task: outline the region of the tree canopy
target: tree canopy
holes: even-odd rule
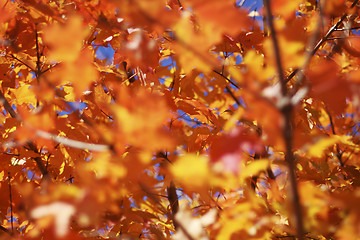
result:
[[[0,0],[0,161],[0,239],[176,239],[180,240],[215,239],[328,239],[351,240],[360,239],[360,68],[360,8],[357,0],[265,0],[261,8],[252,7],[249,1],[217,0]]]

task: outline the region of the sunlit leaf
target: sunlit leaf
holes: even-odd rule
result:
[[[72,62],[76,61],[82,48],[83,41],[88,33],[87,28],[83,26],[82,19],[80,16],[71,16],[67,22],[63,25],[58,22],[44,30],[44,41],[50,45],[51,49],[49,58],[53,60],[59,61]]]
[[[176,181],[190,189],[196,189],[204,187],[208,184],[209,174],[209,168],[208,163],[206,158],[202,156],[197,156],[194,154],[187,154],[178,158],[172,167],[171,166],[171,171]]]

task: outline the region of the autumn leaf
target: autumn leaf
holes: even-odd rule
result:
[[[271,7],[276,15],[280,15],[284,17],[287,21],[290,18],[295,17],[295,11],[299,6],[299,4],[303,1],[301,0],[292,1],[286,0],[273,0],[275,1],[271,1]]]
[[[228,0],[178,0],[84,1],[0,0],[0,193],[0,239],[7,239],[192,239],[359,239],[360,135],[359,39],[358,1],[332,0],[325,1],[305,0],[242,1]]]
[[[314,144],[311,145],[308,150],[308,153],[310,157],[314,157],[319,158],[323,156],[325,151],[329,148],[335,146],[335,144],[340,143],[351,146],[354,144],[349,140],[351,140],[351,136],[343,136],[333,135],[333,136],[321,139]]]
[[[175,180],[181,184],[184,184],[190,190],[195,190],[203,187],[208,185],[209,173],[209,168],[208,163],[206,158],[198,156],[194,154],[188,154],[179,157],[171,168],[172,175],[173,175]]]
[[[72,63],[78,59],[81,50],[83,46],[83,41],[89,33],[87,29],[83,25],[81,16],[71,16],[65,24],[57,23],[54,24],[45,29],[44,30],[44,39],[45,43],[49,44],[51,50],[49,56],[50,59],[57,61],[62,61]]]
[[[360,41],[359,37],[350,37],[345,40],[344,49],[351,55],[355,57],[359,57],[360,55]]]
[[[346,106],[346,99],[349,95],[349,86],[344,77],[340,75],[340,68],[334,61],[317,58],[314,63],[308,71],[308,75],[312,82],[312,86],[311,95],[321,100],[333,111],[338,114],[342,112]]]
[[[88,89],[90,84],[98,79],[99,73],[95,67],[93,63],[93,52],[88,48],[86,48],[80,52],[76,60],[72,63],[65,62],[63,63],[53,71],[52,71],[50,77],[49,75],[49,80],[57,85],[63,85],[70,84],[74,86],[74,90],[77,97],[79,97]]]
[[[37,99],[32,89],[30,89],[31,85],[29,84],[25,84],[21,86],[20,86],[15,90],[13,91],[16,98],[17,104],[21,105],[25,103],[27,104],[31,104],[32,106],[36,106]]]
[[[225,170],[236,174],[239,172],[240,166],[241,158],[239,154],[246,151],[250,151],[256,153],[261,154],[264,152],[264,148],[256,134],[255,132],[251,132],[243,127],[238,127],[228,134],[217,136],[213,141],[212,146],[210,150],[210,158],[212,163],[218,162],[222,162]]]
[[[234,36],[242,30],[248,29],[251,25],[251,21],[244,9],[239,9],[234,6],[234,2],[230,0],[221,1],[221,2],[214,0],[205,1],[203,0],[192,0],[192,6],[199,21],[200,26],[206,31],[211,32],[213,37],[212,41],[217,41],[217,39],[221,37],[222,34],[227,34],[231,36]],[[237,21],[233,21],[233,19],[237,19]]]
[[[16,12],[16,5],[15,5],[11,2],[5,1],[7,0],[3,0],[1,1],[0,2],[0,24],[4,23],[15,16]]]

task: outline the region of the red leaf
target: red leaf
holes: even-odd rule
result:
[[[237,173],[240,160],[242,160],[238,156],[239,153],[247,151],[252,152],[259,154],[264,154],[264,147],[260,139],[255,132],[250,131],[244,127],[237,127],[232,133],[228,134],[224,134],[219,136],[215,138],[210,149],[210,159],[213,163],[221,161],[224,165],[225,169],[234,173]]]

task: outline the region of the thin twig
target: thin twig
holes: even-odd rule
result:
[[[336,29],[333,31],[350,31],[360,29],[360,27],[352,27],[350,28],[344,28]]]
[[[11,179],[10,172],[8,172],[9,188],[9,192],[10,208],[10,212],[11,216],[10,214],[11,220],[10,218],[11,224],[11,230],[13,235],[14,231],[13,218],[13,203],[12,198],[11,183]]]
[[[335,144],[336,154],[336,156],[338,160],[341,167],[344,167],[344,162],[342,160],[343,153],[341,151],[338,144]],[[327,114],[330,122],[331,130],[333,135],[336,135],[335,126],[333,119],[330,113],[330,112],[327,107],[325,107],[325,111]],[[345,179],[345,174],[344,177]]]
[[[64,137],[52,134],[41,130],[36,130],[35,128],[35,135],[42,138],[46,139],[51,140],[60,144],[70,147],[85,150],[100,152],[108,151],[111,148],[107,145],[90,143],[74,140]],[[15,146],[21,145],[14,141],[10,141],[3,144],[2,145],[3,147],[10,148],[17,147]],[[32,146],[31,148],[30,146],[30,150],[33,150]]]
[[[11,117],[18,120],[19,121],[21,121],[21,119],[15,111],[11,106],[7,100],[6,99],[3,93],[2,92],[1,90],[0,93],[0,103],[4,106],[5,110],[9,113]]]
[[[16,57],[12,54],[11,53],[10,57],[16,60],[24,65],[30,69],[30,70],[35,72],[35,70],[29,65],[23,61]]]
[[[183,7],[180,1],[181,0],[177,0],[178,3],[181,10],[183,10]]]
[[[35,27],[35,38],[36,54],[37,58],[36,59],[36,69],[35,73],[37,81],[39,81],[39,79],[42,73],[41,70],[40,52],[39,50],[38,33],[36,25]]]
[[[286,83],[284,79],[283,70],[280,53],[280,49],[279,44],[277,40],[277,35],[273,22],[273,18],[270,6],[270,4],[269,0],[264,0],[264,6],[266,9],[266,13],[268,22],[268,26],[270,30],[272,40],[275,54],[275,58],[278,75],[279,80],[281,88],[281,92],[283,96],[287,96],[287,90]]]
[[[231,84],[238,89],[240,89],[240,87],[234,82],[229,78],[224,75],[224,74],[219,72],[215,70],[212,71],[214,72],[221,76]]]
[[[238,106],[242,106],[242,105],[238,99],[236,97],[229,87],[230,86],[226,86],[225,88],[226,90],[230,95],[231,96]]]

